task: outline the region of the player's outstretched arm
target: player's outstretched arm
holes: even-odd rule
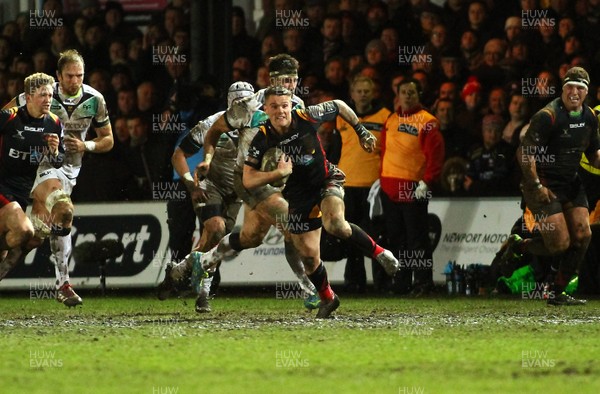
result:
[[[180,147],[176,147],[174,152],[171,158],[171,162],[175,171],[185,182],[189,181],[194,182],[194,181],[190,173],[190,170],[187,163],[186,158],[191,155],[185,153]],[[186,178],[186,174],[188,175]]]
[[[338,107],[339,111],[339,115],[347,122],[352,125],[356,133],[359,138],[361,146],[365,151],[369,152],[373,152],[376,146],[376,140],[375,136],[362,125],[354,111],[342,100],[337,99],[332,101],[334,101]]]
[[[224,133],[228,131],[232,130],[227,123],[223,114],[212,124],[208,130],[204,139],[204,161],[203,161],[197,165],[196,172],[201,175],[206,176],[210,167],[210,163],[212,160],[216,146],[220,136]]]
[[[171,162],[175,171],[178,174],[188,190],[191,194],[192,201],[197,202],[195,201],[201,202],[206,200],[206,195],[203,189],[199,186],[198,179],[193,177],[190,172],[190,169],[187,163],[186,158],[192,155],[186,152],[179,147],[177,147],[174,152],[171,158]]]
[[[340,116],[347,122],[351,125],[355,125],[355,124],[359,123],[359,121],[358,117],[355,113],[344,101],[338,99],[334,99],[336,100],[333,100],[337,106],[339,111],[339,116]]]

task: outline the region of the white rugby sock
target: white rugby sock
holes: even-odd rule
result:
[[[62,236],[50,235],[50,245],[55,264],[56,288],[58,289],[64,285],[64,283],[69,281],[69,270],[68,266],[72,248],[72,241],[70,234],[66,236]]]
[[[202,268],[207,271],[215,266],[225,258],[235,256],[238,252],[233,249],[230,244],[229,239],[231,234],[226,234],[221,240],[218,244],[209,251],[204,253],[202,257]]]
[[[210,295],[210,290],[213,279],[213,276],[208,276],[210,277],[203,278],[202,283],[201,293],[208,297],[209,293]]]
[[[180,262],[173,265],[171,272],[171,278],[177,281],[187,276],[191,273],[192,264],[192,260],[188,254],[185,259]]]

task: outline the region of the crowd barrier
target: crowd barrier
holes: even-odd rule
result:
[[[168,249],[168,235],[166,206],[164,202],[88,204],[77,204],[72,234],[74,246],[110,239],[119,240],[123,245],[125,253],[105,266],[108,288],[143,287],[152,287],[162,280],[164,264],[170,260],[179,260],[184,256],[177,256]],[[433,257],[434,282],[444,282],[443,269],[449,260],[464,265],[475,263],[490,264],[501,243],[507,238],[510,229],[520,214],[519,199],[513,198],[445,199],[435,197],[430,203],[430,237],[435,247]],[[221,265],[222,285],[247,285],[278,284],[295,281],[295,277],[285,261],[283,236],[272,227],[260,247],[242,252],[238,257]],[[54,276],[54,268],[50,260],[49,244],[45,242],[43,246],[31,252],[27,257],[24,264],[14,269],[0,284],[0,289],[29,289],[52,285]],[[96,288],[100,286],[99,261],[79,261],[73,256],[69,267],[72,284],[77,288]],[[333,284],[343,283],[345,260],[326,263],[330,279]],[[422,261],[414,253],[402,252],[400,261],[405,267],[420,268],[432,263]],[[366,259],[368,282],[372,281],[370,259]],[[241,212],[237,222],[243,217]]]

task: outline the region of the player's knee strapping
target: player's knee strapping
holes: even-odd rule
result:
[[[36,215],[32,215],[31,218],[30,217],[34,230],[34,236],[42,240],[44,239],[52,233],[51,228],[47,225]]]
[[[52,212],[52,208],[59,202],[63,202],[67,204],[73,204],[71,201],[71,197],[61,189],[57,189],[49,194],[45,202],[46,208],[48,212]]]
[[[51,213],[54,206],[58,203],[65,203],[72,207],[72,202],[69,195],[65,191],[61,189],[57,189],[48,195],[45,202],[45,205],[49,213]],[[64,226],[62,223],[54,223],[50,228],[50,234],[58,236],[65,236],[69,235],[71,231],[71,227]],[[71,212],[68,213],[71,215]]]

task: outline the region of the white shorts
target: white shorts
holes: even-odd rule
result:
[[[74,187],[76,183],[76,178],[71,179],[63,172],[61,168],[56,169],[56,168],[51,167],[45,169],[39,168],[30,194],[31,198],[34,190],[40,184],[49,179],[57,179],[61,182],[62,186],[62,190],[70,196]]]

